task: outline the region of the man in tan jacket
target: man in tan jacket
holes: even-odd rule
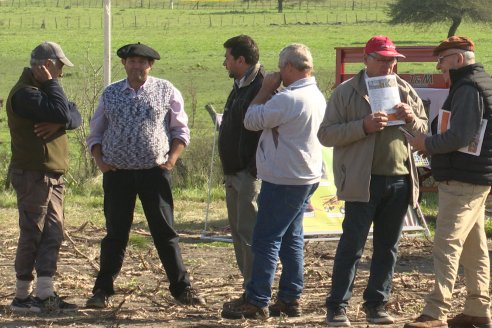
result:
[[[373,253],[369,280],[363,296],[364,300],[364,309],[368,322],[376,324],[391,324],[395,320],[387,313],[384,307],[389,298],[392,278],[397,256],[397,249],[405,215],[409,204],[415,205],[418,193],[418,180],[410,150],[404,136],[396,125],[388,125],[389,117],[385,112],[372,112],[365,80],[372,77],[393,75],[397,59],[404,56],[397,51],[392,41],[384,36],[375,36],[368,41],[364,49],[364,62],[366,67],[350,80],[338,86],[334,91],[329,101],[324,120],[317,135],[324,146],[334,147],[333,167],[338,198],[344,200],[346,213],[343,225],[343,233],[337,248],[333,270],[331,291],[326,300],[327,310],[327,325],[332,326],[350,326],[350,322],[346,314],[346,308],[351,297],[357,266],[360,260],[371,225],[373,229]],[[422,102],[409,84],[396,76],[401,102],[396,105],[396,118],[402,120],[408,130],[425,132],[427,128],[427,119]]]

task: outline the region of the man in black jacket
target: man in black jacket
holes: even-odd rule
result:
[[[237,263],[244,279],[243,286],[247,284],[251,276],[252,260],[251,246],[253,229],[256,222],[257,208],[256,200],[259,192],[260,184],[256,177],[256,170],[255,155],[261,131],[250,131],[245,128],[243,122],[245,114],[250,103],[260,89],[265,73],[263,68],[259,63],[259,51],[255,42],[250,36],[240,35],[227,40],[224,44],[225,52],[223,64],[229,73],[229,77],[234,78],[234,84],[226,103],[219,134],[219,152],[225,180],[226,196],[228,215],[235,251]]]
[[[492,183],[492,80],[481,64],[475,62],[474,45],[473,41],[467,37],[453,36],[441,42],[434,51],[434,55],[438,56],[437,69],[441,70],[445,80],[450,86],[449,93],[439,117],[445,117],[444,110],[451,114],[447,130],[432,123],[433,136],[419,135],[409,140],[415,149],[432,155],[431,168],[434,179],[439,182],[439,211],[436,224],[433,253],[434,257],[435,283],[434,289],[428,296],[421,316],[414,322],[406,324],[405,328],[448,327],[492,327],[490,316],[490,299],[489,292],[490,266],[486,235],[484,229],[484,205]],[[454,285],[460,263],[463,265],[467,292],[463,313],[447,321],[447,315],[450,309]],[[481,147],[477,140],[482,139]]]
[[[56,273],[60,247],[63,239],[63,231],[64,215],[63,211],[64,191],[63,174],[68,170],[68,141],[66,130],[77,128],[81,123],[81,117],[74,103],[68,100],[59,82],[64,66],[73,66],[63,52],[60,46],[53,42],[44,42],[36,47],[31,54],[30,67],[25,67],[18,82],[12,89],[7,100],[7,115],[11,138],[12,155],[9,170],[9,177],[17,195],[20,233],[15,261],[16,281],[16,293],[10,309],[15,312],[25,312],[74,311],[78,307],[62,300],[54,291],[53,278]],[[33,269],[37,272],[36,297],[31,296],[32,283],[34,279]]]

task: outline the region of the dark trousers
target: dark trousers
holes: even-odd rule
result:
[[[156,167],[151,169],[139,170],[120,170],[104,173],[103,178],[104,200],[104,210],[107,233],[101,243],[100,270],[97,277],[93,291],[100,289],[110,295],[114,294],[114,282],[121,269],[130,232],[137,194],[141,202],[156,249],[169,281],[171,294],[176,298],[190,284],[189,277],[183,262],[179,245],[179,237],[173,227],[173,201],[169,172]]]
[[[408,176],[380,176],[372,175],[370,186],[370,202],[345,202],[345,208],[346,212],[342,227],[343,231],[337,249],[333,269],[331,291],[326,301],[327,307],[332,308],[339,306],[346,307],[351,296],[357,268],[362,255],[367,237],[372,223],[373,227],[373,253],[370,268],[370,275],[363,295],[364,303],[367,307],[374,307],[385,304],[388,300],[391,289],[392,279],[397,258],[398,244],[403,226],[404,219],[408,206],[410,194],[410,182]]]

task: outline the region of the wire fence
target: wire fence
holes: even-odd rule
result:
[[[250,14],[246,15],[238,14],[210,15],[199,15],[195,16],[185,15],[177,15],[165,17],[151,17],[144,15],[128,15],[124,16],[120,15],[112,17],[111,24],[113,28],[135,28],[133,29],[146,28],[165,29],[182,26],[184,23],[188,26],[219,27],[228,26],[292,25],[353,24],[375,22],[381,22],[385,20],[385,15],[370,15],[362,13],[329,14],[315,13],[284,13],[282,14]],[[83,16],[75,17],[63,16],[57,17],[50,16],[42,17],[36,16],[26,17],[9,18],[0,21],[1,28],[14,29],[40,29],[51,30],[62,29],[69,30],[92,29],[103,29],[103,19],[99,17]]]
[[[130,9],[180,9],[187,10],[210,9],[237,10],[253,9],[260,10],[273,10],[277,8],[278,4],[277,0],[259,1],[244,0],[228,1],[203,1],[187,0],[183,1],[177,0],[111,0],[111,6],[115,8]],[[284,0],[283,4],[284,8],[298,8],[299,10],[320,8],[336,10],[348,10],[355,11],[378,10],[386,7],[391,0],[361,0],[357,1],[353,0]],[[27,7],[66,8],[99,8],[103,6],[103,0],[0,0],[0,7],[14,7],[18,8]]]

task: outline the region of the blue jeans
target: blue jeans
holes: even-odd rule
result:
[[[271,291],[278,260],[279,257],[283,267],[279,283],[278,299],[288,302],[300,298],[304,285],[303,269],[304,265],[304,257],[303,248],[304,244],[303,227],[303,220],[304,210],[308,203],[311,196],[317,188],[318,183],[310,185],[278,185],[263,181],[258,199],[258,215],[253,234],[253,243],[252,248],[254,256],[252,274],[251,279],[246,287],[246,298],[252,304],[262,307],[267,306],[271,297]]]
[[[351,296],[357,268],[364,249],[365,243],[372,223],[373,225],[373,252],[368,283],[363,295],[364,305],[368,307],[375,307],[387,303],[391,289],[392,279],[397,258],[398,244],[409,202],[411,186],[409,176],[382,176],[372,175],[370,186],[370,202],[345,202],[345,208],[346,212],[342,227],[343,232],[338,245],[334,262],[331,291],[326,300],[327,308],[346,307]]]

